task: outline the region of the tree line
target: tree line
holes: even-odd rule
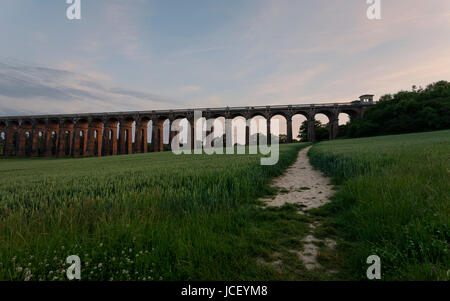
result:
[[[395,94],[387,94],[380,97],[379,101],[365,112],[363,119],[359,120],[352,120],[345,125],[339,126],[339,130],[338,137],[345,138],[352,138],[382,135],[398,134],[450,129],[450,82],[446,81],[441,81],[430,84],[425,88],[413,86],[411,91],[401,91]],[[316,120],[315,124],[316,130],[316,140],[320,141],[328,139],[329,125]],[[305,120],[300,127],[299,139],[307,141],[307,124]]]

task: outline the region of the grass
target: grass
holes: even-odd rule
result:
[[[373,253],[381,257],[382,280],[448,280],[450,265],[449,245],[450,239],[450,130],[434,132],[323,142],[314,146],[309,153],[312,164],[334,178],[335,182],[341,185],[335,197],[335,201],[319,209],[311,211],[318,217],[326,217],[322,226],[318,230],[318,236],[334,236],[340,239],[338,254],[329,254],[341,271],[340,278],[358,280],[366,279],[367,257]]]
[[[338,189],[333,202],[321,208],[309,210],[310,214],[299,215],[300,206],[291,204],[278,208],[261,206],[258,197],[274,194],[278,189],[267,186],[271,179],[279,175],[296,159],[298,151],[309,144],[281,145],[279,163],[274,166],[260,166],[258,155],[212,156],[176,156],[168,152],[114,157],[74,159],[0,159],[0,280],[65,280],[66,257],[74,254],[80,256],[82,263],[82,280],[324,280],[335,279],[366,280],[367,256],[375,254],[381,257],[382,280],[448,280],[450,223],[450,131],[435,132],[323,142],[313,146],[309,153],[312,163],[334,179]],[[338,241],[336,252],[321,246],[318,258],[324,269],[308,271],[292,250],[301,250],[304,236],[309,233],[309,224],[315,222],[320,224],[314,231],[314,236],[321,239],[332,238]],[[339,272],[334,275],[328,274],[331,269]]]
[[[274,189],[268,186],[270,179],[280,174],[296,159],[298,151],[307,144],[281,145],[279,163],[274,166],[260,166],[258,155],[239,156],[175,155],[169,152],[124,156],[76,159],[0,159],[0,280],[65,280],[66,256],[79,255],[82,265],[81,280],[291,280],[300,277],[320,278],[320,276],[302,274],[302,263],[291,258],[289,269],[281,272],[275,270],[273,266],[257,264],[259,258],[270,262],[276,250],[301,246],[301,238],[308,230],[308,218],[297,214],[298,209],[290,204],[280,208],[261,208],[258,197],[274,193]]]

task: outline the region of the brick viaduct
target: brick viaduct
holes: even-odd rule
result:
[[[194,109],[188,110],[175,110],[82,114],[25,116],[0,117],[0,155],[8,157],[14,156],[21,157],[31,156],[58,157],[65,157],[104,156],[147,152],[147,134],[149,122],[152,121],[152,147],[151,151],[158,152],[163,150],[163,124],[168,119],[170,123],[180,119],[187,119],[191,125],[191,130],[194,120]],[[338,117],[340,113],[347,113],[351,119],[361,119],[366,109],[373,104],[373,95],[362,95],[359,100],[347,103],[304,105],[285,105],[269,106],[235,107],[198,109],[207,120],[222,117],[230,119],[240,116],[248,120],[256,116],[261,116],[268,120],[277,114],[285,117],[287,124],[287,136],[288,142],[292,142],[292,116],[299,114],[305,116],[308,121],[308,136],[312,142],[315,136],[314,129],[315,114],[322,114],[328,116],[330,127],[330,139],[334,139],[337,135],[338,127]],[[247,121],[246,132],[246,144],[249,140],[249,124]],[[169,146],[176,133],[171,131],[169,137]],[[267,122],[267,133],[270,133],[270,122]],[[135,123],[134,138],[132,140],[133,131],[133,123]],[[191,142],[194,136],[191,132]]]

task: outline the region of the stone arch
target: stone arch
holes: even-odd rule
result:
[[[20,156],[31,156],[33,143],[33,137],[32,135],[33,125],[32,121],[28,120],[24,120],[26,121],[22,121],[21,127],[22,129],[21,137],[19,138],[19,148],[18,152]],[[23,142],[21,141],[20,140],[23,139]]]
[[[203,116],[198,119],[196,124],[195,125],[196,130],[195,135],[196,135],[194,140],[198,143],[199,147],[200,147],[207,143],[206,142],[205,139],[207,127],[207,121],[213,119],[208,116],[207,118],[204,113]]]
[[[64,119],[66,120],[62,120],[61,125],[60,133],[59,146],[59,156],[63,157],[70,156],[72,155],[72,151],[74,135],[75,124],[73,120],[71,119]]]
[[[337,105],[335,105],[335,107],[331,109],[327,110],[320,110],[316,113],[321,113],[325,115],[328,119],[329,139],[331,140],[336,138],[338,134],[339,130],[339,111]]]
[[[45,144],[46,142],[45,151],[45,155],[49,157],[50,156],[54,156],[57,154],[57,150],[59,137],[59,120],[57,119],[51,119],[47,121]]]
[[[55,156],[57,155],[57,151],[59,136],[57,131],[55,130],[50,132],[50,152],[51,156]]]
[[[66,156],[70,156],[71,154],[71,140],[73,133],[69,130],[64,130],[63,133],[63,139],[60,141],[63,143],[61,147],[60,148],[60,155]]]
[[[19,129],[17,133],[17,139],[15,147],[16,151],[16,155],[22,157],[30,155],[31,151],[31,137],[32,125],[32,121],[25,119],[20,122],[20,123]]]
[[[168,136],[169,132],[168,132],[170,121],[169,116],[165,115],[160,115],[153,119],[152,120],[152,134],[151,139],[152,151],[155,152],[162,152],[164,149],[164,128],[166,128],[167,134]],[[169,138],[169,136],[167,140],[171,139]]]
[[[232,112],[234,113],[230,113],[229,117],[232,121],[233,120],[238,117],[243,117],[241,118],[247,119],[248,115],[247,117],[245,113],[237,112]]]
[[[110,127],[114,127],[115,129],[119,123],[119,119],[115,117],[109,117],[111,118],[107,118],[105,122],[105,126]]]
[[[6,143],[6,147],[5,154],[8,156],[17,156],[18,140],[19,122],[16,120],[9,120],[7,124]]]
[[[131,149],[131,153],[135,153],[137,152],[136,139],[137,125],[137,121],[135,120],[133,120],[131,128],[130,137],[132,146]]]
[[[151,142],[152,142],[153,134],[153,121],[152,119],[148,122],[147,129],[147,150],[148,152],[152,152],[153,150]]]
[[[133,130],[133,125],[135,121],[133,117],[129,116],[122,118],[119,123],[119,138],[118,142],[120,147],[119,148],[119,152],[121,155],[124,154],[132,154],[133,150],[133,136],[132,138]]]
[[[352,118],[351,115],[350,115],[346,112],[340,112],[338,115],[338,121],[339,125],[345,125],[350,122]]]
[[[18,131],[16,131],[12,133],[12,141],[11,145],[12,149],[11,155],[13,156],[17,156],[18,154],[18,147],[19,135]]]
[[[100,118],[92,118],[88,126],[88,141],[85,156],[102,156],[102,150],[104,137],[105,127],[104,121]]]
[[[330,120],[333,118],[334,112],[330,110],[320,110],[320,109],[315,112],[314,117],[317,118],[315,117],[319,114],[325,115],[329,121]]]
[[[0,121],[0,156],[4,156],[5,154],[6,136],[6,128],[7,130],[6,122]]]
[[[226,115],[222,113],[212,113],[210,116],[210,118],[215,119],[222,118],[226,118]]]
[[[37,156],[41,156],[44,155],[45,149],[45,128],[37,130],[36,139],[36,143],[33,143],[33,147],[35,147],[33,150],[33,155]],[[34,150],[35,148],[35,152]]]
[[[267,120],[266,115],[260,112],[256,112],[250,115],[249,124],[250,125],[249,132],[250,137],[249,138],[249,142],[252,142],[252,144],[257,144],[257,145],[261,144],[262,141],[267,142]]]
[[[344,112],[338,112],[336,119],[337,117],[336,126],[335,124],[336,129],[334,134],[332,138],[343,137],[346,135],[346,126],[352,119],[354,120],[348,113]]]
[[[113,155],[117,155],[118,153],[118,133],[119,119],[115,117],[109,117],[111,118],[107,118],[105,123],[104,130],[104,140],[103,142],[104,148],[103,152],[105,156]]]
[[[303,113],[297,113],[292,116],[292,127],[293,139],[299,141],[301,140],[301,135],[303,131],[307,131],[307,126],[308,119],[307,114]]]
[[[307,119],[310,119],[311,115],[309,111],[303,110],[296,110],[292,112],[292,116],[297,115],[301,115]]]
[[[176,143],[183,145],[190,142],[192,143],[191,130],[191,124],[187,116],[181,115],[176,115],[171,121],[171,141],[175,139],[177,140]],[[179,130],[175,130],[172,126],[173,124]]]
[[[339,113],[339,114],[343,113],[348,115],[350,120],[350,121],[358,119],[360,112],[358,110],[349,108],[347,109],[341,109]]]
[[[15,120],[10,120],[9,122],[8,120],[7,127],[13,130],[18,130],[19,128],[19,121]]]
[[[253,110],[249,112],[248,117],[249,119],[253,119],[255,117],[259,116],[263,118],[266,118],[267,114],[266,112],[262,111],[253,111]]]
[[[28,119],[26,119],[22,121],[20,126],[23,128],[27,128],[27,129],[32,127],[32,121]]]
[[[249,128],[247,124],[247,119],[243,114],[237,113],[231,115],[231,141],[233,146],[240,145],[248,145],[249,132]]]
[[[290,118],[283,112],[275,112],[271,114],[269,124],[267,124],[267,129],[266,134],[268,138],[268,143],[271,143],[272,139],[274,136],[278,136],[279,142],[280,143],[287,143],[288,141],[287,137],[288,135],[288,122],[289,124]],[[278,119],[278,123],[277,125],[277,121]]]
[[[151,120],[150,116],[140,116],[135,123],[135,128],[134,141],[135,139],[134,145],[135,143],[134,151],[137,153],[144,153],[148,152],[148,143],[149,137],[148,139],[149,132],[151,132],[148,128],[150,125]]]
[[[215,129],[216,120],[220,120],[217,118],[213,116],[221,116],[216,114],[217,115],[206,114],[198,120],[197,119],[196,130],[196,135],[195,140],[198,141],[198,147],[202,146],[203,147],[209,147],[213,142],[214,141]],[[216,123],[220,130],[222,127],[220,123]]]
[[[206,146],[212,145],[212,146],[220,144],[225,145],[224,140],[225,142],[226,132],[225,126],[226,122],[226,114],[222,112],[215,112],[207,111],[201,119],[201,124],[197,125],[202,127],[202,135],[203,145]]]
[[[331,125],[332,118],[329,112],[327,111],[319,111],[314,115],[315,127],[315,140],[326,140],[331,139],[332,132],[331,131]],[[319,124],[320,122],[320,128],[319,126],[318,122]]]
[[[44,155],[46,144],[45,139],[46,125],[45,120],[42,119],[38,119],[34,121],[34,126],[32,138],[32,146],[31,155],[34,156],[40,156]]]
[[[213,140],[211,143],[213,146],[222,144],[222,146],[226,146],[226,117],[222,114],[216,114],[211,116],[212,122],[212,126],[211,131],[206,132],[209,136],[212,132],[213,134]]]
[[[82,119],[78,119],[76,122],[74,138],[73,148],[73,155],[76,157],[85,156],[87,151],[89,126],[89,122],[87,119],[83,118]]]
[[[25,155],[31,155],[32,139],[32,135],[33,123],[32,121],[27,119],[28,120],[23,120],[21,126],[25,141]]]
[[[270,119],[271,119],[275,116],[279,115],[285,118],[286,119],[288,119],[288,114],[284,111],[271,111],[270,114]]]

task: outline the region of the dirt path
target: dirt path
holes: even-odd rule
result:
[[[270,206],[281,206],[286,203],[294,203],[304,205],[304,210],[306,210],[319,207],[331,201],[328,199],[333,193],[331,184],[330,186],[329,178],[323,176],[321,172],[317,170],[314,170],[310,163],[307,153],[311,147],[308,147],[301,150],[295,163],[287,170],[285,174],[280,177],[275,179],[271,186],[280,188],[280,193],[273,199],[263,199]]]
[[[314,169],[309,162],[307,154],[310,148],[310,146],[301,150],[295,163],[281,176],[273,181],[272,186],[279,188],[279,192],[274,199],[262,199],[270,206],[281,206],[287,203],[293,203],[302,205],[302,209],[297,213],[304,214],[308,209],[317,208],[322,206],[330,201],[330,197],[333,193],[333,187],[330,183],[329,178],[325,177],[320,171]],[[307,269],[310,270],[321,267],[317,261],[317,257],[319,248],[318,246],[321,242],[331,249],[335,248],[335,241],[328,239],[321,240],[316,238],[310,233],[303,240],[303,250],[290,250],[290,252],[297,254]],[[309,225],[312,232],[320,224],[315,223]]]

